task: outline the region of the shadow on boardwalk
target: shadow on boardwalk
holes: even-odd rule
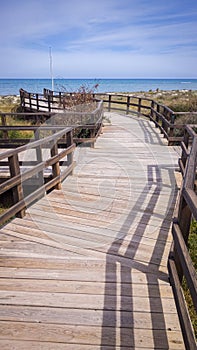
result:
[[[146,276],[147,284],[150,313],[150,325],[149,330],[151,330],[154,344],[150,347],[156,349],[160,349],[162,343],[162,349],[168,349],[169,347],[160,290],[159,280],[168,281],[168,275],[159,271],[160,264],[163,255],[168,234],[170,227],[170,219],[173,213],[173,203],[176,198],[176,190],[170,197],[167,207],[168,211],[162,223],[158,229],[159,231],[156,244],[153,249],[152,254],[147,260],[150,264],[139,262],[135,257],[147,226],[151,220],[152,214],[156,206],[163,187],[161,172],[161,168],[156,165],[147,167],[148,177],[148,181],[141,194],[121,228],[122,240],[116,240],[112,244],[107,253],[106,264],[106,280],[102,330],[101,350],[106,350],[106,339],[110,337],[110,349],[117,349],[117,330],[119,325],[120,348],[134,348],[139,346],[139,338],[137,341],[137,328],[134,324],[135,308],[132,282],[132,268],[141,272]],[[145,201],[147,202],[146,208],[140,210],[144,212],[136,228],[132,234],[132,238],[124,254],[119,253],[123,240],[127,235],[136,215],[137,210],[138,212]],[[163,169],[167,170],[171,185],[175,184],[173,169],[165,165]],[[110,281],[115,281],[114,296],[110,295]],[[117,262],[120,266],[120,273],[119,282],[121,285],[119,295],[118,294],[118,281]],[[122,264],[122,257],[130,258],[130,264]],[[151,272],[151,265],[155,267],[155,273]],[[109,324],[109,309],[112,313]],[[141,326],[143,325],[143,311],[142,313]],[[120,308],[120,312],[119,321],[117,313]],[[125,311],[129,314],[129,318],[125,316]],[[146,329],[144,329],[144,337],[146,337]],[[112,255],[115,257],[112,263]],[[125,304],[125,294],[127,300]],[[147,342],[147,348],[149,347]]]

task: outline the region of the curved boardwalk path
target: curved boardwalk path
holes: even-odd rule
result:
[[[4,350],[12,349],[29,350],[95,350],[134,349],[138,350],[163,349],[180,350],[184,348],[172,291],[168,281],[167,260],[171,243],[170,224],[177,193],[175,174],[178,155],[175,148],[165,146],[158,132],[149,121],[135,117],[130,118],[116,114],[105,113],[111,120],[111,125],[104,126],[104,131],[97,141],[94,149],[86,147],[77,148],[75,156],[77,165],[73,175],[66,179],[61,190],[55,190],[28,209],[25,219],[14,219],[1,230],[0,302],[0,348]]]

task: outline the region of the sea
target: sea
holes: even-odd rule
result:
[[[87,91],[91,91],[100,93],[121,92],[138,92],[162,90],[197,90],[197,79],[137,79],[102,79],[97,78],[93,79],[63,79],[53,79],[53,83],[51,79],[0,79],[0,96],[15,95],[19,95],[19,91],[21,88],[29,92],[37,93],[42,94],[44,88],[51,89],[58,92],[60,91],[65,92],[74,92],[79,91],[80,87],[85,87]]]

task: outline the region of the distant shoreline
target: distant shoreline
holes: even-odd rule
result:
[[[119,92],[112,92],[107,93],[115,96],[118,95],[134,96],[151,100],[154,100],[176,111],[187,111],[191,110],[191,105],[193,111],[197,110],[197,90],[188,90],[184,89],[178,90],[163,90],[157,89],[153,91],[148,91],[141,92],[143,91]],[[5,95],[0,97],[0,112],[7,112],[20,105],[20,95]],[[102,95],[103,93],[99,93]]]
[[[158,95],[169,95],[186,94],[190,92],[193,94],[197,94],[197,89],[195,90],[182,89],[180,90],[165,90],[155,89],[157,90],[141,91],[126,91],[122,92],[118,91],[108,92],[98,92],[98,94],[106,94],[119,95],[117,94],[124,95],[138,95],[136,96],[143,95],[147,95],[151,96]],[[20,98],[20,95],[18,94],[7,94],[5,95],[0,95],[0,99],[9,98]],[[34,91],[27,91],[30,92],[34,93]]]
[[[109,79],[105,78],[85,79],[58,79],[54,78],[54,91],[77,91],[81,86],[85,86],[99,93],[120,92],[126,92],[130,93],[154,91],[158,89],[162,91],[185,90],[197,90],[197,79],[182,78],[176,79],[141,79],[143,78],[137,79],[115,79],[117,78]],[[20,88],[30,92],[42,93],[44,88],[51,89],[52,85],[50,79],[21,79],[0,79],[0,96],[14,95],[18,95]],[[99,85],[97,89],[95,89],[95,85]]]

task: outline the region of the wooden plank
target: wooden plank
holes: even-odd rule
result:
[[[40,349],[45,350],[55,350],[53,349],[60,350],[92,350],[92,345],[85,344],[69,344],[54,342],[31,341],[5,340],[1,340],[0,338],[0,345],[1,349],[6,350],[12,350],[10,349],[19,350],[36,350]],[[120,346],[122,347],[116,346],[116,350],[128,350],[128,347]],[[104,349],[107,350],[114,350],[114,346],[106,346],[105,344]],[[94,350],[99,350],[101,349],[100,345],[94,345]],[[130,350],[142,350],[142,348],[131,347]],[[143,350],[152,350],[152,348],[143,347]],[[171,349],[174,350],[176,349]]]
[[[0,291],[9,291],[13,290],[16,291],[35,292],[68,293],[73,294],[78,293],[82,294],[113,295],[119,295],[124,292],[124,296],[137,296],[148,297],[149,295],[152,297],[173,298],[171,286],[167,283],[162,285],[159,280],[157,285],[150,282],[148,285],[141,283],[142,284],[132,282],[124,283],[113,281],[115,282],[98,282],[95,284],[91,282],[86,281],[80,282],[82,281],[50,280],[22,279],[18,279],[0,278]]]
[[[56,248],[64,249],[66,255],[66,251],[71,252],[74,254],[81,255],[87,255],[87,253],[86,249],[81,248],[77,247],[72,244],[60,243],[53,240],[48,239],[48,237],[44,239],[42,239],[38,237],[31,237],[31,238],[27,235],[8,230],[5,228],[4,227],[4,232],[7,232],[8,234],[28,240],[29,240],[50,246]],[[96,252],[92,251],[90,255],[96,255],[98,258],[103,256],[103,254],[99,252]]]
[[[23,306],[24,307],[18,306],[0,305],[0,321],[23,322],[34,322],[47,323],[71,325],[92,326],[102,326],[103,322],[103,310],[97,310],[58,308]],[[131,328],[133,327],[137,329],[149,329],[165,330],[166,327],[174,331],[179,331],[179,327],[177,327],[178,315],[170,313],[166,314],[158,312],[152,314],[141,312],[136,312],[132,315],[131,311],[121,311],[105,310],[105,322],[109,327],[113,325],[116,318],[116,328]],[[152,323],[152,319],[154,319],[154,324]]]
[[[120,334],[116,333],[116,338],[114,338],[115,333],[113,327],[106,327],[106,332],[104,328],[66,325],[49,324],[16,322],[10,322],[0,321],[0,339],[21,340],[39,341],[41,339],[46,342],[53,342],[56,338],[56,342],[76,344],[88,344],[93,346],[96,345],[110,346],[115,341],[116,346],[124,346],[128,348],[135,347],[151,347],[154,345],[153,340],[153,335],[152,330],[135,330],[134,337],[130,329],[122,328]],[[167,336],[169,346],[173,345],[174,349],[180,350],[184,349],[180,332],[169,331],[165,331],[165,336]],[[157,342],[158,349],[163,349],[163,334],[162,330],[154,330],[154,342]]]
[[[109,238],[119,239],[121,238],[127,241],[133,240],[139,242],[152,246],[157,242],[158,246],[166,245],[171,244],[172,240],[171,232],[167,229],[163,228],[152,228],[152,233],[151,231],[150,233],[151,227],[146,224],[146,227],[141,224],[136,225],[138,230],[135,230],[136,227],[132,227],[128,232],[123,228],[120,233],[107,227],[105,230],[97,228],[93,228],[90,226],[83,227],[85,226],[68,225],[66,228],[60,221],[59,225],[55,224],[51,219],[50,224],[44,221],[32,221],[29,217],[24,220],[20,220],[16,219],[11,223],[13,224],[6,227],[10,228],[16,226],[22,230],[25,229],[31,230],[31,232],[36,233],[36,231],[33,231],[39,229],[43,239],[47,232],[55,232],[58,234],[62,234],[74,237],[77,237],[86,240],[102,242],[109,242]]]
[[[49,238],[52,240],[73,245],[100,252],[106,252],[113,243],[113,247],[110,251],[110,254],[115,253],[121,257],[128,257],[128,253],[131,258],[139,259],[142,255],[142,262],[147,256],[147,260],[151,258],[153,263],[158,261],[162,262],[167,256],[169,252],[170,243],[166,243],[165,247],[160,244],[155,243],[155,239],[144,238],[140,239],[141,237],[134,234],[131,236],[131,240],[124,239],[115,239],[114,242],[112,237],[103,237],[101,234],[97,237],[91,235],[81,234],[84,233],[76,230],[72,238],[72,231],[64,232],[63,238],[61,233],[55,233],[50,231],[46,232],[45,237],[43,237],[43,242],[37,243],[37,239],[33,239],[37,232],[32,232],[32,237],[28,237],[28,233],[19,234],[25,239],[14,242],[14,240],[4,241],[1,244],[4,255],[8,257],[16,256],[16,253],[20,254],[24,254],[24,257],[29,254],[35,254],[38,258],[44,256],[50,255],[51,259],[55,257],[60,258],[65,258],[66,254],[75,255],[70,251],[65,252],[64,246],[62,249],[53,247],[52,243],[49,247],[45,243],[45,238]],[[6,231],[10,236],[16,232],[19,232],[15,229]],[[156,244],[157,244],[158,252],[156,257],[154,257],[154,249]],[[78,232],[80,238],[75,237]],[[91,238],[88,240],[88,236]]]
[[[104,299],[100,295],[96,295],[89,294],[87,298],[87,294],[76,294],[62,293],[36,292],[0,291],[0,304],[2,305],[41,306],[68,308],[70,309],[76,308],[83,309],[92,310],[90,309],[103,310],[104,308]],[[114,297],[109,295],[107,298],[107,309],[110,310],[131,311],[140,312],[160,312],[163,310],[160,310],[161,302],[160,297],[148,297],[150,298],[136,296],[134,297],[121,295],[121,296],[116,298],[116,304]],[[171,298],[166,298],[162,300],[162,306],[165,313],[166,308],[169,313],[175,313],[176,315],[176,310],[174,300]]]
[[[8,157],[9,166],[10,172],[10,177],[14,177],[20,175],[20,170],[18,154],[14,154],[14,155]],[[21,180],[12,190],[13,200],[13,204],[15,204],[23,199],[23,190]],[[18,211],[15,215],[21,218],[25,215],[24,207],[23,210]]]
[[[90,242],[86,249],[86,244],[80,243],[78,246],[74,239],[69,239],[65,236],[65,240],[61,238],[58,243],[45,239],[42,241],[38,238],[32,238],[32,240],[41,243],[48,245],[52,247],[60,247],[65,250],[65,255],[68,250],[68,254],[72,253],[85,255],[86,256],[92,256],[100,258],[108,253],[108,255],[114,255],[119,260],[126,258],[135,260],[147,263],[151,262],[151,264],[157,265],[161,267],[166,265],[166,260],[162,249],[162,255],[159,255],[159,247],[158,250],[158,254],[153,254],[153,248],[149,246],[132,242],[131,245],[124,244],[124,241],[120,240],[114,242],[110,249],[110,252],[108,252],[110,246],[94,244],[91,246]],[[25,235],[19,233],[13,232],[13,235],[21,236],[25,239]],[[7,255],[12,255],[17,257],[18,253],[14,254],[13,252],[9,253],[7,250]],[[21,253],[21,256],[28,257],[28,252],[25,256],[25,253]],[[12,231],[8,230],[4,231],[12,235]],[[34,254],[35,258],[40,256]],[[46,255],[46,258],[51,256],[50,255]],[[6,250],[4,250],[4,254],[6,255]],[[57,234],[55,239],[58,240]],[[30,240],[27,235],[26,239]],[[168,257],[168,250],[166,254]]]
[[[54,220],[61,222],[83,225],[88,226],[90,225],[95,228],[97,227],[101,228],[113,228],[118,231],[123,227],[128,232],[130,228],[133,224],[141,223],[141,225],[146,225],[148,224],[157,228],[161,226],[163,220],[159,219],[153,215],[138,213],[131,212],[128,218],[121,215],[112,216],[106,220],[102,218],[102,214],[96,221],[89,221],[88,219],[69,216],[65,216],[62,214],[58,214],[48,211],[42,212],[39,208],[33,207],[28,211],[30,215],[29,217],[33,216],[35,221],[38,221],[43,217],[49,221],[53,219]],[[165,228],[170,228],[170,220],[168,224],[165,220],[163,224]]]
[[[107,250],[113,242],[114,249],[116,249],[117,245],[121,248],[126,249],[132,245],[132,249],[135,249],[139,251],[138,247],[141,247],[141,251],[145,250],[148,258],[148,252],[153,252],[153,247],[157,244],[158,255],[156,256],[163,258],[165,249],[167,248],[167,254],[168,254],[170,247],[171,242],[166,242],[166,244],[157,242],[153,239],[139,236],[134,234],[130,234],[125,237],[122,234],[122,239],[115,238],[114,242],[114,237],[99,235],[91,234],[93,235],[88,234],[86,237],[86,232],[82,232],[78,230],[64,230],[64,233],[56,227],[46,227],[47,231],[43,231],[36,229],[31,228],[31,234],[30,241],[32,236],[39,237],[45,239],[45,238],[55,240],[61,242],[70,243],[79,247],[94,249],[100,251]],[[9,229],[8,231],[5,227],[4,232],[7,232],[11,234],[12,231],[21,233],[29,235],[29,228],[12,223],[8,225]],[[12,244],[11,247],[14,250],[15,245],[18,246],[21,244]],[[41,245],[37,244],[34,251],[39,247],[42,248]],[[59,249],[54,249],[54,253],[59,251]],[[25,251],[25,241],[23,244],[23,248]],[[4,249],[9,245],[4,245]],[[29,245],[30,249],[31,252],[31,245]],[[44,254],[44,247],[43,252]],[[60,253],[61,256],[61,250]]]
[[[25,262],[23,258],[23,263],[21,268],[9,267],[0,266],[0,277],[3,278],[35,279],[50,280],[48,279],[58,280],[81,281],[98,282],[102,282],[106,281],[106,272],[104,268],[96,270],[94,267],[91,269],[87,266],[86,268],[82,267],[83,268],[77,267],[69,270],[61,269],[63,270],[57,269],[54,265],[54,268],[48,269],[43,266],[43,268],[25,268]],[[134,283],[143,284],[147,283],[147,277],[150,284],[158,284],[158,279],[161,279],[160,283],[165,284],[168,282],[168,275],[158,272],[157,274],[153,273],[149,273],[149,267],[146,274],[142,271],[131,269],[127,269],[122,275],[116,274],[115,264],[111,270],[109,265],[109,271],[107,271],[107,282],[126,283]]]
[[[102,202],[100,208],[96,207],[96,201],[88,204],[89,206],[79,208],[80,203],[78,200],[78,204],[71,199],[66,205],[62,203],[61,208],[56,202],[52,202],[48,200],[46,204],[39,203],[36,207],[43,211],[51,210],[56,213],[66,215],[72,216],[76,216],[76,210],[79,217],[90,219],[97,221],[98,217],[97,216],[102,214],[102,217],[106,219],[116,218],[117,214],[122,216],[123,215],[129,215],[131,212],[131,207],[133,212],[136,216],[139,212],[143,212],[143,216],[151,215],[155,215],[163,219],[166,214],[166,210],[165,205],[167,206],[169,199],[169,195],[166,201],[162,197],[163,208],[160,203],[161,199],[158,197],[155,198],[155,204],[154,208],[149,207],[149,204],[153,198],[151,197],[146,201],[144,197],[141,203],[132,203],[128,201],[123,202],[120,204],[116,203],[116,199],[103,201],[102,197]],[[174,201],[175,205],[175,200],[170,204],[172,205]]]
[[[76,224],[74,220],[71,222],[68,221],[65,227],[65,220],[62,219],[58,221],[48,216],[46,220],[43,214],[37,215],[33,221],[29,213],[24,219],[21,225],[31,227],[34,225],[34,227],[44,229],[45,231],[49,230],[49,226],[53,231],[53,227],[57,227],[57,230],[65,228],[65,230],[66,232],[67,228],[71,233],[74,230],[92,234],[100,236],[100,235],[113,237],[118,239],[126,236],[131,237],[134,232],[136,236],[145,237],[159,241],[167,241],[171,242],[172,238],[169,234],[169,227],[165,227],[165,223],[162,227],[154,225],[154,222],[143,222],[141,219],[140,221],[136,219],[133,222],[132,220],[129,229],[127,225],[122,225],[117,222],[117,225],[112,227],[108,225],[105,228],[92,226],[90,221],[88,225],[84,225],[79,222]]]

